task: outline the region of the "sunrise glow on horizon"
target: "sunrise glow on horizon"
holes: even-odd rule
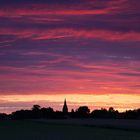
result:
[[[124,94],[118,94],[114,95],[110,94],[99,95],[87,94],[69,94],[49,95],[36,94],[32,95],[14,95],[4,96],[6,95],[1,96],[1,103],[3,106],[4,107],[0,107],[0,110],[6,113],[10,113],[13,111],[21,109],[31,109],[34,104],[38,104],[42,107],[53,107],[55,111],[56,110],[61,111],[63,105],[64,99],[67,99],[69,110],[70,112],[73,108],[75,110],[80,106],[81,106],[85,105],[89,107],[91,111],[95,109],[99,109],[104,108],[109,109],[107,108],[112,107],[117,110],[121,112],[127,110],[135,109],[140,105],[139,100],[140,96],[138,95]]]
[[[140,0],[84,0],[31,0],[27,1],[21,0],[6,0],[0,2],[0,113],[3,112],[9,113],[16,110],[31,108],[33,104],[39,104],[42,106],[50,106],[57,110],[61,110],[65,98],[67,99],[70,112],[73,107],[75,109],[82,105],[87,105],[91,110],[96,109],[113,107],[118,110],[121,111],[140,108],[140,25],[139,10]]]

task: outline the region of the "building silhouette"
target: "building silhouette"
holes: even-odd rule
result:
[[[68,109],[66,100],[65,98],[64,103],[62,110],[63,113],[66,114],[68,113]]]

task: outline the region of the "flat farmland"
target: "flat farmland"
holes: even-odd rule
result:
[[[113,125],[111,125],[117,123],[118,125],[119,120],[74,120],[70,120],[66,119],[68,120],[36,120],[16,121],[0,121],[0,140],[140,140],[140,133],[139,128],[135,129],[135,125],[139,126],[139,121],[135,122],[136,124],[135,123],[128,120],[126,123],[125,120],[123,125],[120,119],[120,125],[122,124],[122,127],[117,127]],[[127,130],[127,125],[124,126],[125,123],[129,124]],[[96,126],[94,123],[92,122],[96,122]],[[113,121],[112,124],[109,122]],[[103,125],[102,121],[105,123]],[[134,126],[130,128],[129,129],[130,126]]]

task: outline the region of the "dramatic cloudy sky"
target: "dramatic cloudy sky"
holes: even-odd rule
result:
[[[140,0],[27,0],[0,0],[0,112],[9,112],[18,109],[31,107],[33,104],[37,103],[46,106],[51,106],[57,109],[61,109],[64,98],[66,97],[69,104],[69,108],[75,108],[80,105],[88,105],[91,109],[112,106],[120,110],[131,109],[140,107],[140,17]]]

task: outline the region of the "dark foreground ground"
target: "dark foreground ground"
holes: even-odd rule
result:
[[[25,121],[0,121],[0,140],[140,140],[140,130],[139,128],[135,129],[135,126],[140,126],[139,121],[134,121],[134,122],[127,120],[127,122],[126,122],[122,120],[38,120],[40,121],[34,120],[27,120]],[[119,127],[117,126],[118,124],[121,126],[121,123],[123,127]],[[130,124],[134,127],[129,128]],[[128,124],[124,126],[124,124]],[[111,122],[113,123],[109,124]],[[111,124],[116,124],[114,125]]]

